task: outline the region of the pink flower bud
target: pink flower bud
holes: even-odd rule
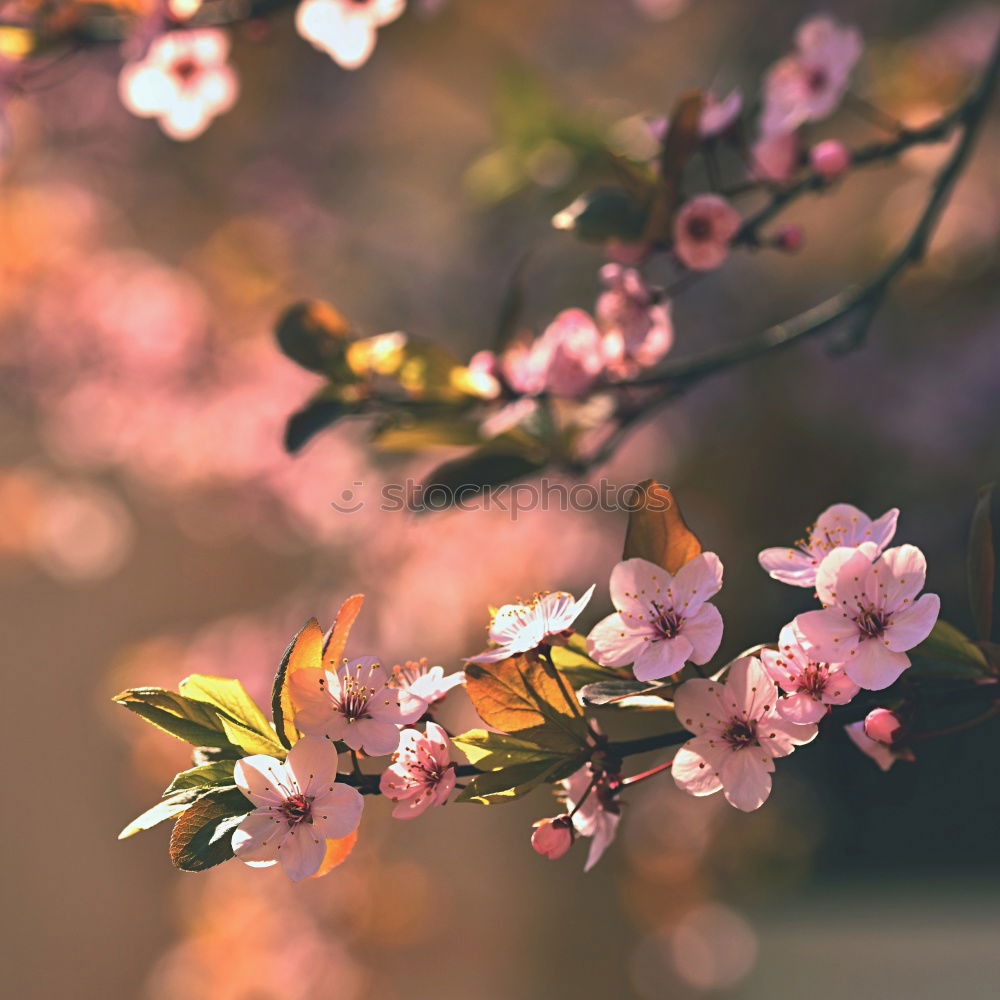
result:
[[[551,860],[555,860],[565,854],[571,846],[573,841],[573,833],[572,822],[568,814],[552,818],[543,819],[534,824],[534,831],[531,837],[531,844],[535,851]]]
[[[802,227],[796,224],[786,224],[779,229],[775,235],[774,244],[776,248],[786,252],[796,252],[802,247],[804,240],[804,233]]]
[[[810,149],[810,161],[813,168],[825,178],[830,181],[843,173],[849,166],[851,161],[850,152],[842,141],[829,139],[820,142]]]
[[[883,744],[890,745],[894,742],[902,727],[902,722],[895,713],[885,708],[877,708],[868,713],[864,721],[864,732],[871,739]]]

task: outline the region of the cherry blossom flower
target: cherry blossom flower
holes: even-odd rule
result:
[[[389,754],[395,751],[399,743],[399,726],[414,722],[422,714],[419,705],[408,704],[404,710],[401,691],[388,685],[388,676],[375,657],[363,657],[352,661],[345,660],[336,671],[311,669],[297,671],[291,675],[289,686],[295,711],[294,720],[296,727],[304,733],[346,743],[348,747],[375,756]]]
[[[396,819],[413,819],[432,805],[444,805],[456,785],[455,767],[450,758],[447,733],[442,727],[429,721],[423,734],[414,729],[403,730],[400,736],[399,746],[393,756],[393,762],[380,777],[380,791],[395,803],[392,814]]]
[[[841,547],[856,547],[865,542],[875,543],[879,554],[895,535],[899,509],[893,508],[874,521],[856,507],[849,504],[835,504],[826,509],[817,519],[806,540],[797,542],[791,547],[775,547],[760,551],[758,558],[761,566],[774,579],[794,586],[814,587],[816,579],[816,572],[821,562],[833,549]]]
[[[805,122],[821,120],[831,114],[839,104],[847,87],[850,74],[863,51],[860,33],[853,27],[840,27],[832,18],[820,16],[801,24],[796,34],[796,51],[773,65],[765,77],[762,128],[765,135],[788,133]]]
[[[338,754],[329,741],[307,737],[298,741],[289,752],[285,763],[267,755],[253,755],[240,760],[235,764],[234,781],[256,807],[233,832],[232,845],[236,857],[252,866],[265,867],[280,861],[286,873],[295,882],[316,873],[323,862],[328,840],[346,837],[358,827],[364,800],[356,789],[336,781]]]
[[[617,798],[619,782],[616,778],[606,775],[595,776],[592,766],[588,764],[560,783],[575,834],[592,839],[584,868],[585,872],[591,870],[615,838],[620,817],[620,809]]]
[[[845,726],[845,731],[854,744],[864,753],[876,762],[882,771],[887,771],[898,760],[911,762],[915,760],[915,756],[909,747],[898,747],[889,745],[871,738],[865,731],[865,722],[859,721]]]
[[[764,180],[783,181],[790,179],[799,167],[801,159],[801,149],[799,137],[793,132],[762,136],[754,144],[751,151],[752,165],[752,174],[755,178]]]
[[[542,345],[525,331],[514,338],[504,351],[499,360],[499,371],[510,388],[518,394],[532,396],[544,391],[549,360],[548,345]]]
[[[787,625],[781,631],[777,650],[765,649],[761,651],[760,658],[770,677],[788,696],[779,700],[777,710],[780,717],[797,724],[818,723],[826,714],[830,705],[844,705],[851,701],[861,688],[846,675],[842,664],[816,662],[801,646],[793,626]]]
[[[673,778],[680,788],[696,796],[706,796],[722,790],[728,802],[739,810],[750,811],[759,808],[770,795],[774,758],[788,755],[798,746],[810,742],[818,734],[816,725],[797,725],[778,714],[778,689],[757,657],[741,657],[732,663],[725,682],[705,679],[691,679],[682,684],[675,693],[674,702],[678,721],[696,735],[679,749],[672,763]]]
[[[405,0],[303,0],[296,12],[296,27],[300,35],[335,60],[341,67],[351,70],[361,67],[370,57],[376,44],[377,29],[399,17],[405,8]]]
[[[711,194],[701,194],[692,198],[683,205],[677,214],[674,224],[674,249],[681,263],[694,270],[709,270],[719,267],[728,255],[730,242],[740,228],[741,220],[739,213],[722,196]]]
[[[611,574],[610,593],[616,612],[599,622],[589,634],[587,644],[590,655],[603,665],[616,667],[632,664],[635,677],[644,682],[676,674],[688,660],[700,665],[711,660],[721,643],[723,624],[718,608],[706,602],[722,587],[723,565],[715,553],[701,553],[672,575],[654,563],[636,557],[617,564]]]
[[[531,837],[531,845],[535,851],[551,860],[555,860],[563,856],[572,845],[574,837],[573,821],[567,814],[555,817],[543,819],[536,822]]]
[[[434,704],[444,698],[449,691],[465,682],[465,676],[462,670],[446,676],[442,666],[428,667],[427,658],[422,658],[418,661],[407,661],[404,666],[395,666],[389,683],[400,690],[402,697],[401,701],[404,711],[410,714],[419,707],[418,718],[428,711]]]
[[[567,309],[558,314],[536,343],[535,349],[543,360],[545,368],[544,388],[555,396],[574,398],[586,395],[598,379],[604,367],[604,357],[601,333],[591,317],[582,309]]]
[[[824,559],[816,576],[817,593],[824,606],[823,610],[807,612],[798,616],[793,623],[811,657],[818,659],[843,663],[847,675],[864,689],[879,690],[889,686],[911,665],[906,653],[929,635],[939,615],[941,599],[935,594],[917,595],[925,583],[926,562],[922,552],[911,544],[889,549],[879,555],[876,543],[866,542],[856,548],[837,548]]]
[[[844,173],[851,164],[851,155],[846,145],[838,139],[827,139],[816,144],[810,150],[809,156],[812,167],[827,180],[832,180]]]
[[[674,335],[668,302],[658,302],[637,270],[610,263],[601,268],[600,276],[607,289],[598,298],[595,310],[596,319],[603,333],[603,346],[606,362],[611,372],[619,377],[628,377],[637,373],[640,368],[654,366],[670,349],[673,343]]]
[[[502,606],[495,614],[489,630],[489,640],[495,646],[469,659],[465,662],[496,662],[536,648],[545,642],[558,641],[568,631],[589,602],[595,588],[593,584],[578,601],[567,592],[554,592],[541,595],[529,604],[512,604]]]
[[[176,140],[190,140],[201,134],[215,117],[232,107],[238,94],[238,80],[235,72],[226,62],[229,50],[229,40],[223,32],[215,29],[167,32],[154,40],[142,60],[125,63],[118,80],[119,95],[126,108],[137,116],[156,118],[165,134]]]

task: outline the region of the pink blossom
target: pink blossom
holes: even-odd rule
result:
[[[214,29],[167,32],[154,40],[143,60],[126,63],[119,76],[118,87],[120,97],[127,109],[137,116],[156,118],[165,134],[176,140],[190,140],[201,134],[215,117],[233,107],[238,93],[238,81],[235,71],[226,63],[230,41],[222,31]]]
[[[444,698],[449,691],[465,682],[464,671],[458,671],[446,676],[442,666],[429,667],[426,657],[418,661],[407,661],[404,666],[395,666],[389,683],[401,691],[403,708],[409,715],[419,707],[418,718],[424,714],[436,703]]]
[[[591,843],[584,869],[585,872],[591,870],[614,839],[620,817],[617,796],[617,780],[607,775],[602,775],[595,780],[595,772],[588,764],[560,783],[575,834],[591,838]]]
[[[804,234],[801,226],[793,223],[789,223],[780,227],[774,239],[774,246],[785,252],[793,253],[798,251],[802,247],[804,240]]]
[[[907,747],[894,747],[875,740],[866,734],[864,722],[859,721],[846,725],[845,730],[848,736],[860,750],[876,762],[883,771],[888,771],[897,760],[912,761],[916,759],[911,749]]]
[[[850,152],[844,143],[835,139],[826,139],[813,146],[810,151],[810,162],[813,168],[821,175],[828,180],[832,180],[841,175],[849,167],[851,160]]]
[[[913,545],[905,545],[887,550],[879,556],[876,542],[866,542],[856,548],[837,548],[823,560],[816,575],[816,590],[825,608],[799,615],[793,622],[809,654],[818,659],[843,663],[847,675],[864,689],[879,690],[891,685],[911,664],[906,652],[924,640],[933,628],[940,610],[940,598],[934,594],[917,595],[924,585],[926,562],[922,552]]]
[[[722,618],[716,607],[706,601],[722,587],[723,565],[715,553],[701,553],[672,575],[657,565],[641,558],[634,558],[618,563],[611,574],[610,593],[616,612],[599,622],[589,634],[587,642],[590,655],[603,665],[616,667],[632,664],[635,677],[644,682],[676,674],[688,660],[699,665],[708,662],[720,646],[723,629]]]
[[[538,340],[533,340],[529,332],[525,331],[514,338],[504,351],[499,361],[499,369],[504,379],[514,392],[523,395],[536,395],[544,391],[549,360],[549,345],[541,345]]]
[[[859,32],[853,27],[840,28],[832,18],[820,16],[803,23],[796,33],[796,51],[773,65],[765,77],[762,131],[769,136],[790,132],[805,122],[823,119],[833,112],[839,104],[847,87],[850,74],[861,54],[862,42]]]
[[[877,742],[889,745],[893,744],[902,729],[902,722],[896,714],[887,708],[875,708],[867,714],[863,722],[865,735]]]
[[[856,547],[865,542],[875,543],[879,554],[894,537],[899,510],[892,508],[874,521],[851,504],[836,504],[827,508],[817,519],[806,540],[800,540],[792,547],[775,547],[760,551],[758,558],[761,566],[774,579],[794,586],[811,587],[815,585],[817,569],[824,558],[834,549],[840,547]]]
[[[790,179],[799,167],[801,158],[800,141],[794,132],[763,136],[754,143],[751,151],[752,165],[752,176],[761,180],[784,181]]]
[[[496,662],[535,649],[546,641],[559,640],[570,628],[591,599],[595,587],[593,584],[578,601],[567,592],[554,592],[541,595],[529,604],[514,604],[502,606],[495,614],[489,630],[489,640],[495,646],[471,658],[465,662]]]
[[[236,857],[252,866],[265,867],[280,861],[285,871],[294,882],[316,873],[325,858],[327,840],[344,838],[358,827],[364,800],[356,789],[336,781],[338,754],[329,741],[307,737],[299,740],[289,752],[285,763],[266,755],[249,756],[238,761],[234,770],[234,781],[256,807],[232,833],[232,845]]]
[[[699,134],[704,139],[713,138],[728,130],[740,116],[743,106],[743,96],[739,89],[735,88],[723,99],[719,100],[711,90],[703,93],[703,104],[699,122]],[[649,133],[657,142],[662,143],[668,133],[670,121],[669,116],[661,115],[646,119],[646,126]]]
[[[782,628],[777,650],[765,649],[761,651],[760,658],[770,677],[789,696],[779,700],[777,710],[780,717],[797,724],[818,723],[826,714],[830,705],[845,705],[861,690],[846,674],[842,664],[817,662],[803,649],[792,625]]]
[[[679,749],[672,764],[673,777],[680,788],[696,796],[706,796],[722,790],[729,804],[747,812],[759,808],[770,794],[774,758],[790,754],[795,747],[810,742],[817,735],[817,726],[793,724],[778,713],[778,690],[757,657],[741,657],[732,663],[725,682],[705,679],[691,679],[682,684],[675,693],[674,702],[678,721],[696,735]]]
[[[595,310],[596,319],[603,333],[603,350],[609,369],[617,376],[628,377],[636,373],[640,368],[654,366],[672,347],[674,336],[669,303],[657,301],[637,270],[610,263],[601,268],[600,276],[607,289],[598,298]]]
[[[450,758],[447,733],[442,727],[428,721],[424,735],[414,729],[404,729],[400,736],[399,746],[393,757],[393,761],[380,778],[380,791],[395,803],[392,814],[397,819],[412,819],[424,812],[431,805],[444,805],[456,784],[455,767]]]
[[[585,311],[578,309],[567,309],[558,314],[536,343],[535,348],[545,360],[544,388],[555,396],[574,398],[586,395],[598,379],[604,367],[604,360],[601,334],[593,320]]]
[[[531,845],[535,851],[551,860],[555,860],[563,856],[572,847],[574,832],[572,819],[567,815],[562,815],[557,817],[540,820],[535,823],[533,832],[531,836]]]
[[[296,12],[296,28],[301,36],[326,53],[345,69],[357,69],[369,59],[375,47],[378,28],[398,18],[405,8],[405,0],[303,0]]]
[[[401,691],[388,685],[387,674],[374,657],[363,657],[350,662],[345,659],[338,669],[305,669],[292,674],[289,686],[295,711],[294,720],[296,727],[308,735],[343,741],[352,749],[376,756],[395,752],[399,742],[399,726],[413,722],[422,714],[418,705],[410,704],[403,708]]]
[[[741,220],[739,213],[723,197],[713,194],[701,194],[692,198],[681,207],[674,222],[674,248],[678,257],[685,266],[694,270],[709,270],[719,267],[728,255],[730,242],[740,228]]]

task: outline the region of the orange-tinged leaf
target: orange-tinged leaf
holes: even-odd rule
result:
[[[344,838],[327,840],[325,857],[320,867],[312,877],[317,878],[327,874],[346,860],[355,846],[359,832],[355,830]]]
[[[272,691],[272,712],[276,730],[282,745],[289,749],[298,737],[293,725],[294,707],[290,697],[288,681],[292,674],[301,670],[322,668],[324,633],[315,618],[310,618],[289,645],[277,670]]]
[[[344,601],[338,612],[333,626],[328,635],[323,652],[323,664],[327,669],[335,670],[340,666],[351,629],[361,610],[364,600],[364,594],[356,594]]]
[[[660,566],[672,574],[702,551],[702,544],[686,525],[678,504],[669,488],[654,480],[646,480],[636,488],[642,492],[634,508],[630,511],[623,555],[623,559],[643,558]]]
[[[523,656],[517,656],[495,663],[469,663],[466,668],[466,689],[481,719],[489,726],[544,748],[572,753],[586,743],[586,729],[579,715],[575,714],[559,681],[540,661]]]

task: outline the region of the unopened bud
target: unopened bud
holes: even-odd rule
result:
[[[543,819],[534,824],[534,830],[531,837],[531,844],[535,851],[551,860],[555,860],[565,854],[573,844],[573,830],[572,821],[567,814],[553,818]]]
[[[839,176],[849,167],[851,160],[850,152],[842,141],[829,139],[820,142],[810,149],[810,162],[813,168],[827,180],[831,180]]]
[[[883,708],[877,708],[869,712],[864,721],[864,732],[871,740],[887,745],[892,745],[903,726],[899,717],[889,709]]]

